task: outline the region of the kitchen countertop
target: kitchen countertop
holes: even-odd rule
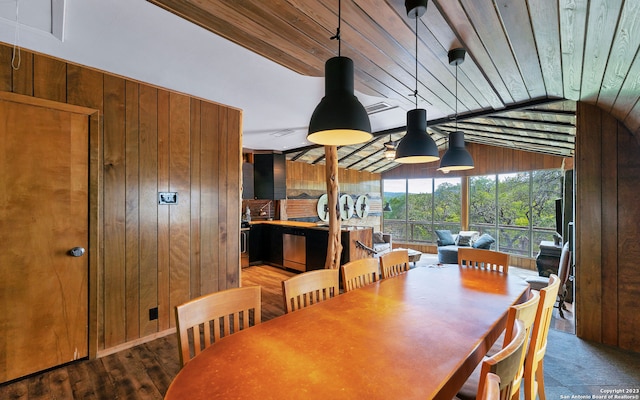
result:
[[[303,221],[276,220],[275,220],[270,221],[251,221],[250,224],[253,225],[263,224],[272,225],[301,228],[318,229],[327,230],[329,227],[328,223],[303,222]],[[364,226],[341,226],[341,231],[349,230],[368,229],[372,229],[372,227]]]

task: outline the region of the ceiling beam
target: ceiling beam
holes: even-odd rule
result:
[[[464,128],[466,129],[461,129],[467,138],[471,135],[482,138],[493,139],[517,143],[525,147],[528,145],[537,145],[547,147],[554,147],[572,149],[575,147],[575,143],[564,140],[558,140],[551,137],[542,139],[527,137],[526,136],[512,135],[495,131],[489,132],[485,130],[473,129]]]

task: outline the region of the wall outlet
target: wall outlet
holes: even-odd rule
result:
[[[149,309],[149,319],[150,321],[157,320],[158,318],[158,307],[153,308]]]

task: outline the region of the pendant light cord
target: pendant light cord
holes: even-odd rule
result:
[[[458,100],[457,96],[458,92],[458,62],[456,62],[455,71],[456,86],[455,87],[455,121],[455,130],[457,131],[457,118],[458,110],[457,112]]]
[[[340,36],[341,18],[341,0],[338,0],[338,8],[339,6],[338,13],[338,25],[335,36],[330,37],[331,40],[337,40],[338,42],[338,56],[341,56],[341,40]]]
[[[415,107],[417,110],[418,106],[418,18],[418,10],[417,7],[415,12],[416,14],[415,21],[416,19],[415,44],[415,49],[416,47],[415,56],[415,89],[413,95],[415,98]]]

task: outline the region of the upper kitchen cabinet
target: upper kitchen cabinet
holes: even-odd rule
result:
[[[242,200],[253,200],[255,195],[254,188],[254,165],[248,162],[243,162],[242,167]]]
[[[280,200],[286,198],[286,158],[284,154],[278,153],[268,153],[264,154],[256,153],[254,156],[254,195],[256,199]]]

